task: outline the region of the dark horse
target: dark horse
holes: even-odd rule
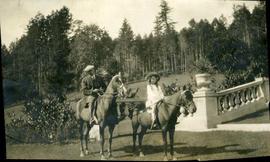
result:
[[[108,157],[112,157],[111,148],[113,132],[115,126],[118,122],[117,115],[117,108],[116,99],[117,95],[121,94],[125,94],[126,90],[121,79],[120,75],[115,75],[112,79],[108,85],[104,94],[98,97],[97,102],[96,116],[98,120],[99,129],[100,137],[100,150],[101,158],[102,160],[106,159],[104,155],[104,131],[106,127],[107,125],[109,129],[109,140]],[[79,126],[80,135],[81,147],[81,151],[80,156],[82,157],[88,154],[89,154],[88,147],[88,136],[90,129],[94,126],[89,124],[90,115],[89,110],[89,108],[84,108],[84,104],[83,103],[79,101],[77,104],[76,113],[80,116],[76,117],[78,118],[80,127]]]
[[[178,114],[185,111],[189,113],[193,113],[196,111],[196,107],[193,101],[193,96],[191,92],[192,91],[186,91],[182,92],[180,91],[171,96],[167,97],[163,102],[161,102],[157,108],[157,118],[161,128],[164,146],[164,154],[165,152],[164,160],[168,160],[167,155],[167,132],[169,132],[170,144],[170,153],[173,159],[175,160],[174,156],[173,158],[174,152],[174,147],[173,149],[174,141],[174,137],[175,127],[177,120]],[[141,126],[141,130],[139,134],[138,133],[139,139],[139,154],[140,156],[144,156],[142,149],[142,143],[143,137],[148,129],[150,128],[152,122],[151,119],[151,115],[147,112],[145,111],[144,104],[139,104],[139,106],[135,106],[131,112],[132,113],[131,117],[133,130],[133,152],[135,156],[136,147],[137,131],[139,127],[140,126]],[[180,107],[185,110],[184,111],[180,111]]]

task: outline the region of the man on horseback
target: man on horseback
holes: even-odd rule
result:
[[[81,85],[81,90],[84,96],[83,99],[84,100],[86,104],[85,105],[86,108],[89,108],[90,114],[90,124],[96,123],[97,124],[98,122],[96,117],[95,116],[96,100],[98,96],[104,93],[106,89],[106,85],[101,76],[96,75],[95,68],[93,65],[89,65],[83,70],[85,74],[86,75],[82,78]]]
[[[161,88],[159,84],[158,86],[158,82],[160,79],[160,77],[158,73],[154,72],[150,73],[149,73],[146,78],[147,79],[149,84],[147,86],[147,97],[146,106],[147,112],[151,113],[152,118],[152,122],[151,129],[157,127],[156,120],[156,108],[164,99],[164,93],[163,93]]]

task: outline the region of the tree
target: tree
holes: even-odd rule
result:
[[[10,44],[10,53],[12,57],[12,64],[13,73],[12,77],[19,81],[27,81],[33,83],[37,92],[41,94],[47,93],[62,96],[65,90],[69,84],[69,80],[70,76],[68,71],[68,67],[67,56],[69,55],[70,49],[68,36],[68,32],[71,24],[71,15],[69,12],[68,8],[64,7],[58,11],[54,11],[46,17],[39,13],[33,18],[29,22],[27,26],[27,30],[26,34],[16,41]]]
[[[127,77],[130,77],[131,74],[134,69],[132,68],[131,64],[133,61],[134,56],[133,53],[132,48],[134,40],[134,35],[130,25],[129,24],[127,20],[128,19],[124,19],[122,26],[120,30],[118,38],[116,41],[116,46],[114,50],[114,56],[116,57],[117,61],[121,63],[122,64],[122,68],[120,69],[125,69],[125,70]]]
[[[234,20],[233,21],[229,28],[229,32],[234,35],[234,36],[239,38],[246,43],[247,43],[248,47],[250,47],[251,40],[250,39],[250,33],[249,22],[251,17],[251,13],[249,11],[246,7],[245,5],[238,5],[233,7],[234,10],[233,15]]]
[[[75,75],[74,82],[74,83],[77,87],[78,88],[80,81],[81,74],[84,68],[89,64],[91,64],[98,68],[102,67],[108,69],[109,66],[111,66],[111,62],[110,57],[112,57],[112,55],[111,50],[112,52],[114,46],[111,38],[105,30],[101,29],[96,25],[93,24],[89,25],[77,24],[81,27],[76,27],[77,29],[75,33],[72,37],[70,47],[71,45],[71,52],[69,56],[69,61],[71,64],[71,69],[74,75]]]
[[[164,0],[162,0],[160,6],[161,9],[156,18],[155,23],[154,31],[156,36],[160,38],[158,43],[161,47],[161,51],[158,57],[162,57],[163,63],[163,70],[166,71],[173,71],[173,73],[176,69],[176,58],[178,46],[177,40],[178,42],[177,33],[174,29],[174,24],[176,23],[172,21],[169,15],[171,11],[171,9],[168,5],[168,3]]]
[[[47,21],[47,35],[48,39],[47,41],[48,57],[49,61],[46,70],[47,71],[46,76],[45,83],[47,83],[46,89],[47,93],[51,93],[55,95],[63,95],[67,88],[70,83],[70,79],[72,76],[69,71],[69,67],[68,58],[70,51],[70,43],[68,37],[69,32],[71,25],[72,20],[72,16],[69,11],[68,7],[64,7],[58,11],[52,12],[52,14],[46,17]]]
[[[262,1],[253,9],[250,20],[250,25],[251,45],[250,50],[251,54],[251,58],[250,59],[252,60],[251,65],[252,73],[254,73],[256,77],[257,76],[268,76],[268,64],[269,66],[267,51],[267,45],[266,24],[266,9],[265,2]]]
[[[2,65],[1,63],[3,75],[3,79],[11,79],[12,71],[12,58],[6,46],[5,45],[1,45],[1,57]]]
[[[45,84],[45,78],[46,64],[49,60],[46,59],[48,55],[48,51],[47,44],[48,36],[46,28],[47,28],[47,21],[45,17],[45,16],[40,13],[39,13],[33,18],[32,18],[27,26],[27,32],[26,36],[21,38],[21,42],[25,39],[24,43],[22,43],[23,48],[25,48],[25,51],[21,50],[18,55],[25,55],[29,62],[28,64],[23,64],[26,66],[30,66],[28,70],[26,71],[31,71],[31,81],[35,86],[35,88],[38,92],[40,94],[44,93],[46,88],[44,82]]]

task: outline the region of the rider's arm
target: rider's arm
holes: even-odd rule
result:
[[[90,83],[90,87],[86,86],[88,85],[87,82],[89,82],[89,78],[84,78],[81,83],[81,90],[84,96],[85,94],[87,96],[92,94],[92,88]]]
[[[161,86],[158,86],[160,95],[162,100],[163,99],[165,98],[165,97],[163,92]]]
[[[81,82],[81,89],[80,89],[83,94],[83,95],[87,95],[86,91],[87,89],[87,87],[86,82],[84,77]]]

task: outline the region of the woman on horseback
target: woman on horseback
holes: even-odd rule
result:
[[[152,122],[151,129],[156,127],[157,125],[155,121],[156,121],[156,117],[155,113],[157,105],[162,101],[163,101],[164,97],[164,93],[162,91],[161,87],[158,83],[160,79],[160,78],[159,74],[155,72],[152,72],[148,74],[146,78],[148,80],[147,91],[147,95],[146,106],[145,104],[148,113],[150,113],[152,117]]]

